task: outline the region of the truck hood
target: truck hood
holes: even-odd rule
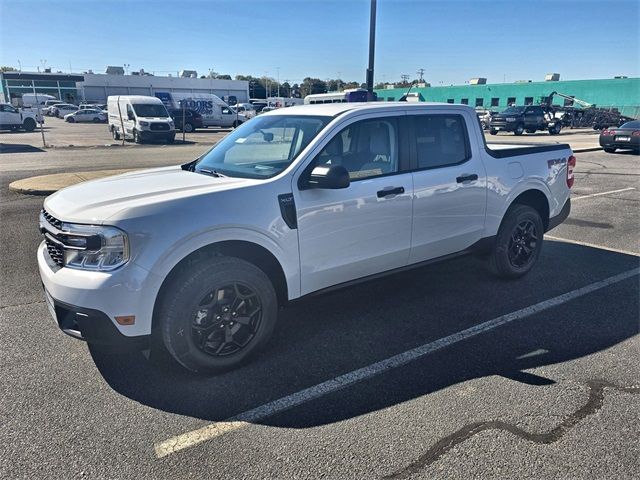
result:
[[[177,201],[183,198],[237,188],[258,182],[258,180],[226,177],[220,178],[182,170],[180,166],[173,166],[132,172],[85,182],[60,190],[47,198],[44,203],[44,208],[52,215],[61,221],[81,223],[101,224],[118,213],[128,209],[160,203]]]

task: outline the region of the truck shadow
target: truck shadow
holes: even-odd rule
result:
[[[468,257],[399,274],[332,293],[300,300],[282,310],[274,338],[261,356],[242,368],[216,376],[200,376],[186,372],[165,355],[148,359],[141,353],[111,354],[91,349],[91,354],[102,376],[115,391],[142,404],[168,412],[213,421],[222,421],[240,413],[402,352],[584,286],[638,267],[639,257],[558,242],[547,242],[539,265],[525,278],[507,283],[491,277],[480,259]],[[295,409],[260,421],[264,425],[294,428],[306,428],[345,420],[416,398],[474,378],[498,375],[530,385],[550,385],[555,381],[523,371],[532,368],[569,361],[607,349],[638,333],[638,275],[629,279],[554,308],[517,321],[440,350],[421,359]]]

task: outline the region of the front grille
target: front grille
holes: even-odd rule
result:
[[[161,130],[169,130],[170,128],[168,124],[162,123],[151,123],[150,126],[150,130],[160,131]]]
[[[61,229],[62,225],[62,221],[59,220],[54,217],[50,214],[44,209],[42,209],[42,213],[46,221],[53,226],[58,229]]]
[[[45,242],[47,250],[49,255],[56,265],[63,268],[64,262],[64,253],[62,247],[54,243],[48,238],[45,235]]]
[[[49,255],[56,265],[60,267],[64,267],[64,253],[62,245],[53,241],[51,237],[51,233],[45,233],[43,229],[45,244]],[[59,230],[62,228],[62,222],[51,215],[44,208],[42,211],[42,216],[47,223]]]

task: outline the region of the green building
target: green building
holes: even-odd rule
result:
[[[600,108],[615,109],[624,115],[640,119],[640,78],[615,78],[610,79],[555,81],[491,84],[412,88],[410,93],[417,93],[422,100],[429,102],[458,103],[499,111],[512,104],[522,105],[543,103],[553,91],[590,103]],[[407,88],[377,89],[378,101],[397,101],[407,92]],[[554,95],[553,105],[572,106],[573,101]],[[575,106],[579,106],[576,101]]]

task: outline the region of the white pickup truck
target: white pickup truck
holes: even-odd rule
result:
[[[38,122],[45,123],[40,116],[35,112],[23,109],[18,109],[7,103],[0,103],[0,129],[8,129],[12,131],[17,131],[21,129],[31,133],[36,127]]]
[[[363,104],[345,103],[290,107],[259,116],[240,126],[198,159],[184,165],[140,171],[83,183],[60,191],[45,200],[39,223],[44,239],[36,255],[48,305],[61,330],[93,343],[148,343],[149,338],[158,338],[181,365],[198,372],[217,371],[235,367],[264,346],[275,327],[279,305],[312,293],[466,253],[484,253],[497,275],[514,278],[526,274],[538,260],[545,232],[561,223],[569,214],[575,159],[568,145],[558,145],[488,148],[474,109],[462,105],[394,103]]]

